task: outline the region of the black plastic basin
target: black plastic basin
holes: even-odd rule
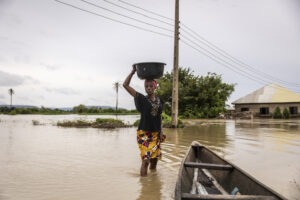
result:
[[[164,67],[165,63],[153,62],[142,62],[144,63],[139,63],[133,64],[136,66],[137,76],[141,79],[158,79],[163,76]]]

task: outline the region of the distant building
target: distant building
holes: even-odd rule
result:
[[[300,117],[299,110],[300,112],[300,95],[290,91],[278,85],[270,84],[247,95],[233,102],[235,106],[235,112],[243,112],[247,111],[252,112],[254,116],[259,117],[271,117],[276,107],[280,108],[281,112],[286,108],[288,109],[292,117]]]

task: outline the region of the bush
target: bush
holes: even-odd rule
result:
[[[10,115],[16,115],[17,114],[16,110],[13,110],[8,113]]]
[[[172,128],[172,117],[163,112],[162,115],[162,119],[163,127],[166,128]],[[182,119],[181,121],[180,117],[178,117],[178,121],[177,128],[182,128],[183,126]]]
[[[172,126],[172,120],[171,116],[167,115],[164,111],[162,114],[162,123],[164,128],[171,128]],[[183,127],[183,123],[181,119],[179,117],[178,119],[178,124],[177,128],[181,128]],[[135,121],[133,125],[136,126],[138,126],[140,121],[140,119],[139,119]]]
[[[88,127],[92,124],[90,122],[83,120],[77,120],[75,121],[69,121],[57,122],[57,126],[68,127]]]
[[[32,124],[35,125],[40,125],[40,122],[37,120],[32,120]]]
[[[57,122],[57,126],[68,127],[72,127],[83,128],[87,127],[100,128],[115,128],[128,127],[128,125],[124,124],[123,121],[109,118],[108,119],[104,119],[98,118],[93,122],[86,121],[84,120],[66,121],[61,122]]]
[[[290,113],[288,109],[286,107],[283,111],[283,118],[286,119],[290,118]]]
[[[139,119],[135,121],[133,125],[134,126],[138,127],[137,126],[139,125],[140,121],[140,119]]]
[[[122,123],[122,120],[120,120],[109,118],[97,118],[96,121],[96,123]]]
[[[274,119],[278,119],[282,118],[282,114],[280,108],[278,107],[276,107],[275,112],[274,110],[273,117]]]

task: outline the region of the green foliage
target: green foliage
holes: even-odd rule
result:
[[[97,118],[96,121],[98,123],[109,123],[107,122],[112,123],[121,123],[122,121],[123,120],[119,120],[110,118]]]
[[[92,122],[80,119],[79,120],[71,121],[67,121],[57,122],[57,126],[68,127],[87,128],[85,127],[102,128],[115,128],[122,127],[126,127],[128,126],[124,124],[122,120],[118,120],[109,118],[105,119],[98,118],[93,122]]]
[[[274,113],[273,112],[273,117],[274,119],[278,119],[282,118],[282,114],[280,108],[278,107],[276,107]]]
[[[138,127],[139,123],[140,123],[140,119],[139,119],[135,121],[133,125],[133,126]]]
[[[162,114],[162,119],[163,127],[166,128],[171,128],[172,126],[172,120],[171,116],[167,115],[164,111]],[[178,119],[178,126],[176,127],[181,128],[184,126],[182,121],[179,117]],[[139,119],[135,121],[133,125],[137,127],[139,125],[140,119]]]
[[[166,128],[171,128],[172,126],[172,120],[171,116],[167,115],[164,111],[162,114],[162,119],[163,127]],[[178,117],[178,121],[177,128],[181,128],[183,127],[183,123],[180,117]]]
[[[133,110],[119,109],[116,111],[116,110],[112,108],[108,108],[104,109],[96,107],[91,107],[89,108],[84,105],[81,104],[81,105],[73,107],[73,108],[72,112],[78,114],[138,114],[137,110]]]
[[[10,115],[16,115],[17,114],[16,110],[13,110],[8,113]]]
[[[87,111],[87,107],[86,109],[85,105],[80,104],[80,105],[73,107],[73,112],[76,113],[86,113]]]
[[[69,114],[116,114],[115,110],[111,108],[105,109],[98,108],[94,107],[88,108],[84,105],[78,105],[80,106],[75,106],[72,111],[68,111],[57,109],[52,109],[41,106],[41,108],[34,107],[30,108],[20,108],[0,107],[0,113],[3,114],[45,114],[50,115]],[[137,110],[118,109],[117,115],[118,114],[122,115],[131,114],[138,114]]]
[[[8,107],[0,107],[0,113],[4,114],[8,114],[12,109]]]
[[[282,114],[284,119],[289,119],[290,117],[290,113],[288,109],[286,108],[284,109]]]
[[[192,71],[188,68],[179,68],[179,105],[178,107],[179,115],[185,118],[213,118],[218,116],[218,114],[225,111],[225,103],[231,94],[234,90],[234,84],[227,84],[222,82],[221,76],[214,73],[208,73],[207,76],[195,76]],[[158,80],[159,86],[156,91],[156,95],[160,96],[165,102],[164,108],[164,112],[169,115],[171,115],[172,91],[172,87],[173,73],[169,73],[167,72],[162,78]]]
[[[58,121],[57,124],[57,126],[68,127],[89,127],[91,124],[92,123],[81,119],[78,120],[72,121],[66,120],[62,122]]]

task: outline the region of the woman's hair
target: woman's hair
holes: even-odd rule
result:
[[[145,79],[144,86],[147,82],[151,82],[154,86],[155,90],[157,87],[157,81],[153,79]]]

